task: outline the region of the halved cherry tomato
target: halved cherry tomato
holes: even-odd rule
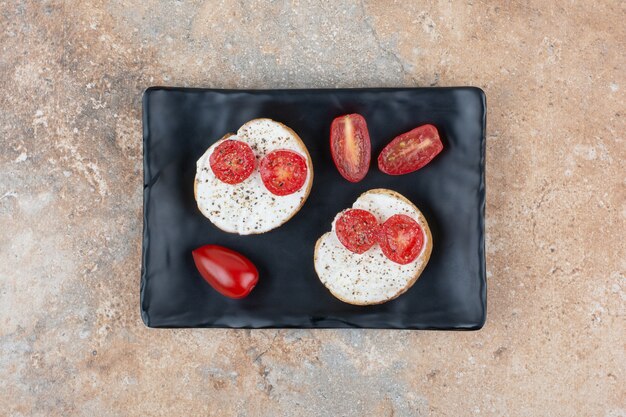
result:
[[[236,251],[217,245],[206,245],[192,251],[193,258],[197,269],[205,280],[217,291],[221,294],[227,297],[237,299],[247,296],[252,290],[258,282],[258,270],[250,260]]]
[[[307,176],[307,166],[305,158],[296,152],[288,150],[276,150],[267,154],[260,162],[260,174],[265,187],[272,193],[279,196],[289,195],[299,190],[305,183]]]
[[[376,235],[378,224],[376,217],[368,211],[360,209],[348,209],[337,220],[335,226],[336,233],[339,240],[347,249],[354,253],[361,254],[371,248],[376,243]]]
[[[380,170],[385,173],[391,175],[400,175],[412,172],[421,168],[427,164],[438,154],[442,151],[443,145],[441,141],[436,127],[430,124],[426,124],[394,138],[382,151],[378,158],[378,165]]]
[[[236,184],[242,182],[250,176],[254,170],[256,163],[254,153],[249,145],[241,141],[228,139],[219,144],[210,156],[209,161],[212,170],[218,179],[228,184]]]
[[[406,215],[400,214],[396,214],[387,219],[378,230],[377,239],[384,254],[392,261],[401,264],[407,264],[415,260],[421,252],[424,240],[424,235],[422,230],[418,223],[412,218]]]
[[[350,114],[335,118],[331,125],[330,140],[331,154],[334,162],[340,174],[346,179],[351,182],[360,182],[366,175],[369,168],[371,156],[371,144],[366,122],[362,115],[356,114]]]
[[[209,161],[212,170],[218,179],[229,184],[236,184],[242,182],[250,176],[254,170],[256,161],[254,153],[249,145],[241,141],[228,139],[219,144],[210,156]]]

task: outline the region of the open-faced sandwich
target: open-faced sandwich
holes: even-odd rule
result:
[[[358,305],[379,304],[394,299],[409,289],[417,280],[428,262],[432,249],[432,236],[425,217],[415,205],[399,193],[386,189],[373,189],[362,194],[355,202],[352,208],[340,212],[335,218],[332,224],[332,230],[321,236],[316,243],[314,258],[315,269],[321,281],[335,297],[347,303]]]
[[[269,119],[254,119],[241,126],[236,134],[228,134],[210,146],[198,161],[194,187],[194,194],[200,211],[216,226],[224,231],[244,235],[263,233],[278,227],[283,224],[299,211],[309,195],[313,179],[313,166],[308,150],[297,134],[287,126]]]

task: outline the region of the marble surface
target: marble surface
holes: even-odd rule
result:
[[[626,3],[619,1],[444,1],[423,2],[273,1],[12,1],[0,0],[0,411],[7,416],[132,416],[136,415],[279,416],[625,416],[626,192],[625,95]],[[138,307],[142,218],[141,92],[151,84],[240,88],[475,85],[485,89],[488,99],[487,173],[487,214],[488,320],[482,331],[471,333],[349,330],[150,330],[141,323]]]

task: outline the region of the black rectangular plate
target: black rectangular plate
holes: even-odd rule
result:
[[[486,104],[483,91],[474,87],[442,88],[284,90],[219,90],[152,87],[143,96],[144,180],[144,226],[141,289],[141,314],[146,325],[152,327],[317,328],[481,329],[486,317],[486,295],[484,233],[485,188],[484,169]],[[265,117],[282,122],[297,132],[309,149],[314,165],[314,181],[310,196],[300,212],[280,228],[261,235],[241,236],[222,232],[201,215],[195,204],[193,189],[196,161],[213,142],[250,120]],[[433,235],[434,246],[430,261],[420,278],[412,288],[395,300],[377,306],[353,306],[335,299],[319,281],[313,267],[314,245],[319,236],[329,230],[335,215],[352,204],[360,194],[372,188],[387,188],[398,191],[417,205],[427,218]],[[191,254],[192,249],[210,243],[229,247],[247,256],[259,267],[259,284],[246,299],[228,300],[212,289],[196,271]],[[329,152],[329,126],[336,116],[353,112],[362,114],[367,121],[372,142],[372,164],[366,178],[358,184],[349,183],[338,174]],[[438,126],[445,149],[425,168],[404,176],[387,176],[378,170],[375,157],[392,138],[426,122]]]

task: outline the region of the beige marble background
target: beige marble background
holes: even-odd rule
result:
[[[72,1],[0,1],[0,416],[475,416],[626,416],[626,235],[625,98],[626,2],[620,1],[363,1]],[[483,330],[471,333],[390,331],[226,330],[149,330],[139,320],[139,290],[142,200],[141,92],[150,85],[204,86],[237,88],[477,85],[485,90],[488,98],[487,207],[488,320]]]

